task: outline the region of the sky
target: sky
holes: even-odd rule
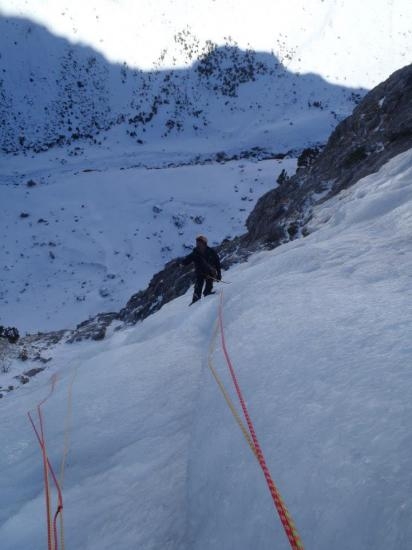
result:
[[[412,4],[407,0],[312,0],[255,0],[161,0],[154,2],[147,0],[102,0],[95,2],[56,0],[50,2],[43,0],[0,0],[0,12],[4,15],[29,18],[45,26],[57,35],[92,46],[113,62],[126,62],[129,66],[150,69],[157,63],[163,50],[167,50],[163,65],[183,66],[191,63],[174,38],[177,33],[186,30],[203,46],[207,39],[222,45],[229,37],[244,49],[250,47],[259,51],[273,52],[293,71],[318,73],[330,82],[356,87],[372,88],[395,70],[412,62],[412,32],[409,24],[412,19]]]

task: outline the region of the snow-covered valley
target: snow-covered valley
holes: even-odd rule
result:
[[[159,153],[156,157],[159,168],[134,167],[137,158],[124,156],[68,162],[57,168],[54,158],[51,166],[22,172],[22,162],[13,180],[18,182],[0,185],[0,201],[2,205],[1,233],[6,236],[0,247],[4,261],[0,278],[1,319],[3,323],[17,326],[24,331],[49,330],[72,327],[89,316],[100,312],[118,310],[134,292],[146,286],[153,274],[172,258],[189,254],[197,234],[206,232],[212,245],[217,245],[224,237],[232,237],[243,232],[245,220],[259,196],[277,185],[276,180],[283,168],[293,174],[297,159],[251,161],[246,159],[222,163],[214,161],[203,165],[174,157],[174,167],[162,168]],[[169,155],[164,161],[167,165],[173,157]]]

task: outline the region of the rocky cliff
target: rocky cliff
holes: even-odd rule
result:
[[[395,72],[385,81],[368,93],[352,114],[338,125],[330,137],[325,147],[313,161],[298,169],[296,175],[260,198],[247,221],[248,233],[240,239],[242,245],[254,248],[259,246],[272,247],[290,239],[301,233],[305,234],[305,225],[310,218],[312,206],[328,199],[356,182],[363,177],[376,171],[391,158],[412,147],[412,64]]]

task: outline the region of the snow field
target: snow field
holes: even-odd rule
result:
[[[70,327],[99,312],[119,310],[133,294],[147,285],[152,275],[170,259],[190,253],[196,234],[206,233],[213,246],[225,237],[237,235],[245,231],[244,222],[259,196],[276,185],[276,179],[283,168],[292,173],[297,160],[235,161],[229,163],[157,169],[131,168],[125,159],[126,169],[110,168],[110,163],[103,158],[98,171],[85,172],[76,166],[57,169],[41,169],[32,177],[29,173],[15,185],[0,185],[0,201],[2,208],[0,232],[6,236],[0,248],[4,263],[0,276],[1,324],[18,326],[20,331],[33,331]],[[31,178],[38,183],[32,187],[25,185]],[[20,218],[22,211],[29,217]]]

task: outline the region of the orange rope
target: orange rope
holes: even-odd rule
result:
[[[57,375],[53,375],[51,379],[51,388],[47,396],[36,406],[39,423],[39,431],[36,427],[30,412],[27,413],[31,424],[35,433],[41,449],[43,463],[44,485],[46,505],[47,525],[47,530],[48,550],[58,550],[57,523],[57,517],[62,514],[63,506],[63,500],[61,488],[48,457],[44,429],[43,415],[41,407],[50,397],[54,391],[57,379]],[[51,513],[51,500],[50,493],[49,472],[50,472],[58,494],[58,505],[52,522]]]
[[[72,405],[72,394],[73,386],[75,379],[77,375],[77,366],[76,366],[68,388],[68,396],[67,409],[65,421],[64,446],[60,469],[60,486],[63,491],[65,467],[67,456],[69,449],[70,441],[69,436],[71,429]],[[61,550],[64,550],[64,525],[63,508],[60,513],[60,540]]]
[[[216,323],[209,349],[208,358],[208,366],[211,371],[226,402],[242,432],[251,450],[257,459],[256,450],[254,446],[253,442],[248,432],[246,427],[242,421],[222,381],[213,365],[212,359],[213,347],[215,343],[217,336],[219,327],[218,323]]]

